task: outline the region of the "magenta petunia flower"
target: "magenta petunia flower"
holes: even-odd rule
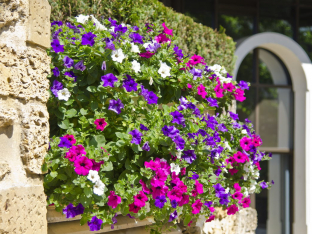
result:
[[[233,155],[234,158],[237,163],[246,163],[244,162],[248,161],[248,156],[245,154],[239,151]]]
[[[196,214],[200,212],[201,209],[203,204],[200,199],[196,200],[192,205],[192,214]]]
[[[223,86],[224,90],[229,91],[227,92],[232,92],[234,90],[235,86],[231,83],[224,83]]]
[[[192,87],[192,85],[188,83],[187,86],[187,88],[191,89]]]
[[[251,139],[247,137],[243,137],[240,141],[240,145],[243,150],[247,151],[249,150],[251,145],[252,145],[252,139]]]
[[[91,170],[93,165],[91,160],[86,157],[87,156],[77,157],[74,163],[75,171],[78,175],[84,175],[84,176],[88,175],[89,171],[90,170]]]
[[[151,194],[151,193],[147,186],[142,179],[138,182],[140,183],[142,187],[142,191],[147,194]]]
[[[214,220],[215,219],[215,215],[211,215],[206,221],[206,222],[210,222]]]
[[[224,91],[221,87],[221,85],[217,85],[214,89],[215,93],[217,98],[222,98],[224,96],[223,91]]]
[[[175,186],[177,187],[175,187],[167,193],[168,198],[172,201],[173,200],[177,200],[175,201],[180,202],[182,199],[182,191],[178,188],[180,187]]]
[[[249,207],[249,206],[251,202],[249,197],[247,197],[245,198],[241,201],[241,203],[244,209],[245,208]]]
[[[243,199],[243,194],[240,192],[239,191],[235,192],[233,195],[232,193],[232,198],[237,200],[241,201],[242,197]]]
[[[65,159],[66,157],[69,161],[74,162],[76,159],[77,155],[73,150],[69,150],[66,154]]]
[[[229,173],[232,175],[236,174],[238,171],[238,169],[233,169],[235,168],[231,169],[228,169]]]
[[[164,185],[163,186],[153,187],[152,188],[152,195],[153,199],[156,199],[157,196],[164,195],[167,193],[168,189],[168,187]]]
[[[86,155],[86,153],[85,148],[81,145],[76,145],[78,146],[74,146],[72,147],[73,151],[78,155],[76,156]]]
[[[101,119],[96,119],[94,122],[95,126],[96,124],[96,129],[99,130],[103,131],[106,126],[107,126],[107,121],[106,123],[105,118],[99,118]]]
[[[204,63],[204,58],[198,55],[193,55],[190,59],[186,65],[189,67],[190,66],[194,66],[200,63],[204,65],[206,65],[205,61]]]
[[[233,215],[239,210],[237,206],[235,204],[231,205],[231,206],[227,208],[227,214],[229,215]]]
[[[202,98],[205,98],[207,94],[206,90],[205,92],[205,87],[201,84],[197,87],[198,91],[198,95],[202,96]]]
[[[182,195],[182,197],[181,201],[178,202],[178,204],[180,207],[184,205],[184,204],[188,204],[189,202],[189,195],[184,195],[186,194]]]
[[[163,28],[164,28],[163,32],[168,35],[173,36],[172,31],[174,30],[172,29],[168,29],[166,25],[165,26],[165,22],[163,23],[162,24]]]
[[[236,88],[235,92],[233,94],[236,100],[237,100],[241,102],[245,100],[247,98],[245,97],[244,96],[244,90],[240,89],[241,88]]]
[[[65,134],[67,135],[63,136],[69,140],[71,144],[75,144],[76,142],[76,140],[73,135]]]
[[[129,204],[129,211],[134,213],[138,213],[139,210],[141,210],[141,207],[137,206],[133,203],[131,204]]]
[[[195,183],[195,190],[196,190],[198,194],[202,194],[203,192],[203,185],[196,180]]]
[[[110,191],[110,195],[108,196],[108,200],[107,204],[113,208],[114,210],[121,202],[121,197],[117,195],[116,195],[114,191]]]
[[[153,56],[155,53],[154,53],[147,51],[148,52],[140,53],[139,54],[140,56],[145,58],[149,58]]]
[[[134,198],[134,204],[139,207],[143,207],[145,206],[145,202],[149,201],[148,200],[148,197],[145,195],[143,191],[140,191],[139,194],[135,195]]]
[[[262,144],[262,138],[261,140],[260,136],[256,135],[253,135],[253,137],[252,142],[255,147],[261,146]]]
[[[165,34],[162,33],[158,35],[155,37],[155,39],[158,43],[162,44],[163,43],[170,42],[172,41],[168,38],[167,38]]]
[[[93,163],[92,170],[94,170],[99,171],[102,164],[104,164],[104,161],[97,162],[93,159],[91,159],[92,163]]]
[[[233,186],[236,192],[240,192],[241,191],[241,187],[240,187],[239,183],[235,183],[234,186]]]

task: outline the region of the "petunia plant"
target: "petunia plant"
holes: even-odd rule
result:
[[[270,155],[258,150],[262,143],[260,136],[256,135],[249,120],[240,122],[237,114],[227,111],[234,100],[245,101],[244,91],[249,88],[248,83],[241,81],[237,83],[221,65],[208,65],[200,55],[185,55],[175,42],[174,32],[165,25],[146,24],[144,28],[121,24],[111,19],[105,20],[101,23],[93,17],[80,15],[70,22],[52,22],[52,41],[49,53],[52,58],[51,71],[51,95],[48,105],[50,114],[51,132],[50,147],[42,170],[47,172],[44,185],[48,198],[48,204],[54,204],[57,211],[63,212],[68,219],[81,214],[81,224],[88,224],[91,231],[96,231],[108,224],[113,228],[117,221],[117,214],[140,219],[154,217],[152,228],[153,233],[161,233],[162,227],[170,221],[174,226],[178,221],[187,225],[199,218],[211,222],[214,218],[215,207],[222,207],[230,216],[250,205],[250,195],[270,187],[272,183],[259,180],[260,161],[269,159]]]

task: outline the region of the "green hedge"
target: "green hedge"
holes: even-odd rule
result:
[[[139,26],[153,22],[160,24],[165,21],[168,27],[173,29],[174,34],[179,38],[178,44],[183,50],[183,54],[197,54],[203,56],[208,64],[212,65],[216,63],[224,66],[229,72],[233,71],[235,59],[234,57],[235,43],[232,38],[228,36],[223,32],[218,32],[206,26],[194,22],[192,18],[176,12],[170,8],[167,7],[157,0],[48,0],[52,8],[51,20],[65,20],[70,17],[80,14],[92,14],[98,19],[111,17],[116,19],[121,22]]]

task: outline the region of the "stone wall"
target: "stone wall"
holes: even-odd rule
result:
[[[0,0],[0,150],[0,233],[43,234],[47,233],[46,208],[46,197],[43,190],[41,166],[48,147],[49,133],[48,114],[46,105],[49,95],[48,91],[49,85],[48,79],[50,59],[47,55],[46,49],[50,44],[50,7],[47,0]]]

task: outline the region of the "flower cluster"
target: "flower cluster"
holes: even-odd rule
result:
[[[162,225],[171,222],[175,223],[182,219],[186,225],[200,216],[206,216],[206,223],[214,220],[215,207],[222,207],[229,216],[250,205],[250,194],[270,187],[272,182],[258,181],[261,161],[270,159],[270,156],[258,150],[262,143],[260,136],[256,135],[249,120],[240,123],[237,113],[225,112],[233,100],[245,101],[244,90],[248,90],[249,84],[240,80],[238,84],[221,65],[208,66],[200,55],[185,56],[180,48],[176,45],[173,30],[168,28],[164,22],[161,26],[149,24],[142,28],[118,23],[112,19],[105,20],[101,23],[92,16],[80,15],[70,23],[52,22],[52,40],[50,54],[52,58],[51,89],[49,108],[52,123],[50,148],[42,170],[49,171],[45,177],[45,190],[49,197],[48,203],[53,204],[69,218],[82,215],[81,224],[87,223],[92,231],[97,231],[108,223],[113,228],[117,221],[116,216],[117,212],[132,218],[141,218],[153,216],[156,222],[155,228],[159,231]]]

